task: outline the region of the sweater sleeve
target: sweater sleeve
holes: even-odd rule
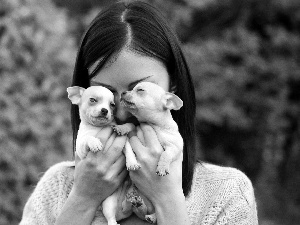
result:
[[[20,225],[36,225],[40,224],[47,225],[54,224],[59,212],[67,198],[67,197],[71,190],[73,181],[72,162],[64,162],[55,165],[48,169],[42,177],[35,188],[24,207],[22,218]]]
[[[222,190],[211,205],[207,215],[206,216],[206,222],[205,219],[203,224],[225,225],[225,224],[232,225],[256,225],[258,224],[256,204],[255,200],[253,187],[251,182],[247,176],[243,173],[237,170],[232,169],[234,175],[229,177],[220,187]]]

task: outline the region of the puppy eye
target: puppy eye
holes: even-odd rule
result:
[[[113,102],[111,102],[110,105],[111,107],[115,107],[115,103]]]
[[[145,90],[140,88],[136,90],[138,91],[136,92],[143,92]]]
[[[90,102],[94,103],[98,101],[94,98],[90,98]]]

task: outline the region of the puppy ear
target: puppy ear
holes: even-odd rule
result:
[[[183,101],[176,95],[172,93],[168,92],[166,92],[165,95],[164,107],[167,109],[172,110],[172,109],[175,110],[179,110],[183,105]]]
[[[83,93],[85,90],[86,89],[78,86],[74,86],[72,87],[68,87],[67,90],[68,94],[68,98],[71,100],[72,104],[74,104],[78,105],[80,103],[81,97]]]

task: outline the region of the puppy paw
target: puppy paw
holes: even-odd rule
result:
[[[112,128],[118,135],[125,135],[127,134],[132,130],[125,124],[121,125],[113,125]]]
[[[132,204],[132,206],[138,208],[144,205],[145,204],[142,198],[138,195],[137,194],[136,192],[129,192],[128,194],[127,192],[126,199],[126,200]]]
[[[111,225],[121,225],[119,224],[114,220],[108,220],[108,223],[106,224]]]
[[[161,165],[157,166],[156,174],[160,176],[165,176],[169,174],[169,168],[165,166],[159,166]]]
[[[88,146],[90,150],[90,151],[95,152],[101,151],[103,147],[103,146],[100,140],[94,137],[90,137],[92,138],[89,138],[88,142]]]
[[[137,170],[141,168],[141,165],[137,163],[135,164],[130,164],[126,163],[126,166],[128,171],[132,171]]]
[[[146,221],[152,224],[156,223],[156,217],[155,213],[154,213],[150,215],[146,215],[145,218]]]

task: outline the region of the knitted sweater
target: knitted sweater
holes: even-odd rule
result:
[[[249,225],[258,224],[255,198],[251,181],[243,173],[236,169],[217,166],[210,164],[196,164],[192,186],[190,194],[186,198],[186,204],[189,217],[192,225],[209,225],[216,224],[220,225],[224,224]],[[23,212],[23,216],[20,225],[39,225],[54,224],[72,188],[74,177],[74,162],[62,162],[53,166],[46,172],[38,183],[35,189],[26,204]],[[107,223],[101,211],[98,211],[92,224],[107,224]]]

